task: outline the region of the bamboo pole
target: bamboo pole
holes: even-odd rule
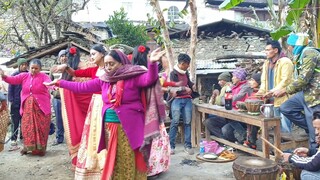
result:
[[[283,152],[278,148],[271,143],[269,141],[262,137],[260,137],[263,141],[273,148],[278,152],[281,154],[283,154]]]

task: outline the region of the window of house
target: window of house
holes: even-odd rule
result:
[[[168,19],[171,21],[178,20],[179,18],[179,14],[178,16],[179,10],[176,6],[171,6],[170,8],[169,6],[168,13]]]
[[[122,6],[127,13],[132,11],[132,8],[133,2],[122,2]]]

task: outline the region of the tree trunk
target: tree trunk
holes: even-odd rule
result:
[[[170,40],[169,32],[164,18],[158,0],[150,0],[150,5],[152,6],[155,11],[157,15],[158,20],[159,20],[163,36],[165,49],[166,49],[166,52],[169,63],[169,68],[171,72],[175,63],[173,55],[172,44]]]
[[[194,83],[196,80],[196,54],[195,54],[197,43],[197,30],[198,26],[197,21],[197,11],[196,0],[190,0],[189,3],[191,15],[191,20],[190,24],[191,28],[190,45],[190,55],[191,57],[190,72],[191,79]]]

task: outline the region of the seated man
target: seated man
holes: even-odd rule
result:
[[[224,103],[225,92],[227,88],[228,87],[232,87],[232,83],[230,82],[231,80],[231,76],[229,72],[222,72],[218,77],[218,83],[221,87],[221,91],[219,93],[219,90],[215,89],[213,90],[212,95],[209,101],[209,105],[210,104],[216,105],[223,106],[225,102]]]
[[[224,118],[216,116],[211,116],[211,117],[207,119],[203,122],[206,127],[207,127],[211,134],[221,138],[224,138],[228,140],[233,142],[237,141],[238,142],[243,143],[246,137],[246,134],[245,125],[236,121],[231,121],[227,120]],[[245,69],[241,68],[234,69],[232,81],[234,85],[232,88],[232,100],[233,100],[232,104],[235,109],[236,102],[240,101],[244,101],[247,94],[251,92],[252,91],[246,80],[247,73],[246,73]]]
[[[225,73],[221,73],[218,77],[218,83],[221,87],[221,91],[219,93],[219,90],[215,89],[213,91],[209,101],[209,104],[223,106],[224,104],[224,99],[226,88],[232,86],[231,80],[231,76],[229,72],[223,72]],[[220,117],[213,115],[209,115],[209,116],[203,123],[207,128],[211,134],[220,138],[222,138],[222,133],[221,128],[227,123],[225,118]]]
[[[282,155],[284,159],[285,162],[289,162],[294,164],[293,165],[303,170],[301,174],[301,180],[316,180],[320,179],[320,148],[316,153],[316,154],[310,157],[311,152],[307,148],[303,147],[301,147],[294,150],[294,154],[288,153],[283,153]],[[314,128],[315,128],[316,140],[317,144],[320,144],[320,111],[315,111],[313,114],[313,119],[314,119],[312,123]]]

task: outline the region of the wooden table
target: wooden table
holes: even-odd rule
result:
[[[268,130],[269,128],[273,127],[274,135],[274,145],[279,148],[280,148],[281,139],[280,134],[280,118],[266,118],[261,115],[259,116],[255,116],[249,115],[245,112],[240,112],[236,110],[226,110],[225,107],[215,105],[205,104],[200,104],[196,102],[193,105],[191,132],[192,136],[191,138],[192,146],[197,148],[201,138],[201,130],[202,122],[206,119],[208,114],[211,114],[226,118],[237,121],[256,126],[261,127],[262,131],[261,136],[265,138],[265,139],[269,139],[269,135]],[[269,151],[269,146],[264,142],[262,142],[262,152],[260,151],[249,148],[242,145],[236,144],[227,140],[214,136],[210,136],[209,131],[205,128],[206,137],[207,141],[212,139],[216,141],[235,148],[258,156],[266,158],[270,158]],[[280,153],[276,152],[275,157],[276,159],[280,158]]]

